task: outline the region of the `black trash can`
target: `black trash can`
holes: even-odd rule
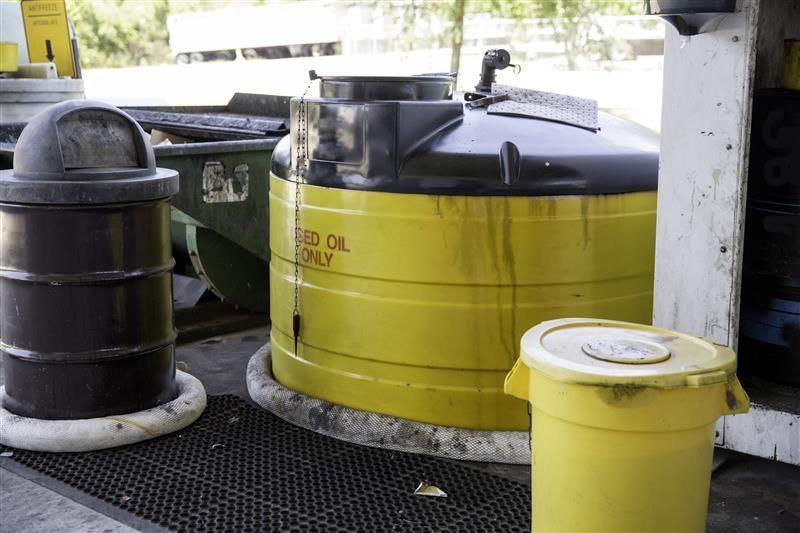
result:
[[[78,419],[134,412],[170,401],[176,397],[171,274],[174,262],[171,255],[169,198],[178,191],[178,172],[156,168],[153,150],[140,127],[131,117],[110,105],[91,101],[67,101],[50,107],[30,121],[19,138],[14,155],[13,169],[0,172],[0,351],[4,364],[6,393],[3,407],[15,414],[38,419]]]

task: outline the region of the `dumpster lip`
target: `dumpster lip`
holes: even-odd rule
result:
[[[284,136],[269,137],[262,139],[230,140],[223,141],[201,142],[157,145],[153,146],[156,157],[166,157],[199,155],[223,153],[246,152],[273,150],[278,143]]]

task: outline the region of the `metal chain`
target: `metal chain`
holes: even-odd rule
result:
[[[292,318],[292,322],[295,350],[296,355],[300,330],[300,258],[302,242],[301,213],[302,194],[301,187],[306,174],[307,156],[306,150],[307,130],[307,123],[305,98],[313,82],[316,78],[316,72],[310,71],[310,80],[298,103],[298,120],[296,146],[295,183],[295,214],[294,237],[295,241],[294,258],[294,304]]]

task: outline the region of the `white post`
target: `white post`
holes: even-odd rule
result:
[[[737,332],[750,121],[750,106],[755,66],[758,0],[747,0],[737,13],[726,16],[716,31],[689,37],[680,36],[674,28],[667,25],[665,43],[663,108],[662,117],[653,325],[710,338],[727,345],[735,345]]]
[[[666,28],[655,279],[653,325],[701,336],[736,348],[739,324],[740,293],[753,89],[777,86],[781,70],[783,39],[800,38],[800,2],[777,0],[740,0],[736,13],[725,16],[716,31],[683,38],[670,25]],[[750,413],[721,420],[717,427],[717,446],[800,465],[800,390],[762,382],[749,388],[752,400]]]

